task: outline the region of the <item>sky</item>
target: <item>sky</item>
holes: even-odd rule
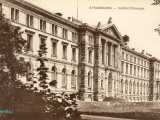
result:
[[[96,25],[100,20],[101,24],[107,24],[109,17],[112,17],[112,23],[114,23],[121,34],[122,35],[128,35],[130,38],[129,45],[131,48],[135,48],[138,51],[145,50],[146,53],[149,53],[156,57],[160,59],[160,36],[154,29],[158,27],[159,24],[160,26],[160,5],[158,6],[153,6],[151,5],[153,1],[154,0],[26,0],[27,1],[40,7],[54,13],[59,12],[61,12],[65,18],[70,17],[77,17],[77,1],[78,1],[78,19],[92,26],[92,25]]]

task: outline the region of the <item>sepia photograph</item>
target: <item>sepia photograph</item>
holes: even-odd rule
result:
[[[0,0],[0,120],[160,120],[160,0],[70,0]]]

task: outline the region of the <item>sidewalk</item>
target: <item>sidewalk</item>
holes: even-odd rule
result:
[[[134,120],[136,119],[131,119],[119,118],[105,117],[101,116],[87,115],[81,115],[82,119],[85,120]]]

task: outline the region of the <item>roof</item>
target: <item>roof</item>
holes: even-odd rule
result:
[[[85,23],[79,24],[71,21],[62,17],[61,17],[54,13],[52,13],[46,10],[41,8],[26,1],[22,0],[5,0],[7,1],[15,4],[25,8],[28,9],[29,9],[34,12],[39,13],[41,15],[53,20],[57,21],[61,23],[69,26],[76,29],[83,28],[85,26],[86,29],[91,31],[93,32],[97,32],[103,34],[103,35],[108,37],[119,42],[119,40],[110,35],[106,33],[102,30],[97,30],[97,28],[93,27],[92,27],[89,25]],[[116,25],[111,25],[114,26]],[[108,27],[110,27],[109,25]]]
[[[59,21],[59,22],[70,26],[74,28],[78,28],[79,26],[76,24],[64,18],[57,15],[46,10],[41,8],[26,1],[22,0],[5,0],[7,1],[18,5],[22,7],[24,7],[33,11],[37,13],[38,11],[38,13],[51,19]]]
[[[149,59],[153,57],[150,57],[137,51],[133,50],[127,46],[124,46],[121,48],[127,51],[133,53],[131,54],[135,54],[146,59]]]

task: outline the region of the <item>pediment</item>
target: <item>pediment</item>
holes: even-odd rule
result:
[[[114,24],[110,24],[112,25],[109,25],[103,28],[102,31],[105,32],[105,33],[110,35],[114,37],[114,38],[121,39],[122,39],[122,37],[120,33],[117,29],[115,25]]]

